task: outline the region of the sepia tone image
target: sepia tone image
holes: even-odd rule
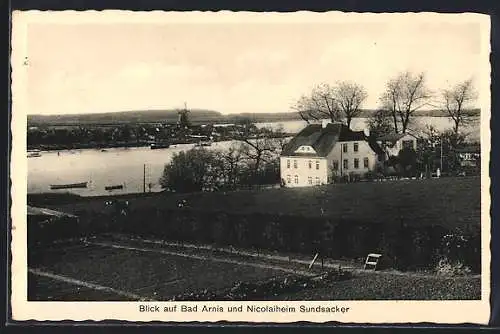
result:
[[[350,20],[263,20],[210,20],[116,21],[99,20],[82,22],[41,20],[25,26],[24,54],[18,54],[24,95],[22,107],[25,116],[26,202],[27,301],[265,301],[482,300],[483,256],[483,206],[481,190],[486,172],[482,120],[489,122],[489,99],[488,57],[484,53],[484,32],[475,20],[451,20],[438,14],[425,21],[421,16],[394,15],[395,20],[367,19],[361,14]],[[310,313],[328,311],[311,308]]]

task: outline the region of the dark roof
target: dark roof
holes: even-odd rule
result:
[[[320,156],[324,157],[329,154],[337,142],[348,141],[362,141],[367,139],[363,131],[353,131],[343,124],[337,123],[329,123],[324,127],[320,124],[310,124],[296,135],[285,147],[282,152],[281,156]],[[316,154],[306,153],[294,153],[300,146],[311,146],[316,152]]]
[[[378,142],[379,141],[389,141],[394,142],[400,139],[405,136],[405,134],[393,133],[389,133],[379,137],[377,137]]]
[[[468,145],[470,146],[461,147],[456,149],[455,151],[458,153],[480,153],[480,146],[478,145]]]

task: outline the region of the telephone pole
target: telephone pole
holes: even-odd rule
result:
[[[146,190],[146,164],[144,164],[143,173],[143,191],[145,194]]]
[[[443,139],[441,135],[440,140],[441,140],[440,143],[440,171],[442,174],[443,170]]]

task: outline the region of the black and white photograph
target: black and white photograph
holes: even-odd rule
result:
[[[120,319],[175,321],[215,320],[292,322],[297,321],[383,322],[486,322],[489,314],[489,256],[490,201],[489,188],[490,110],[489,19],[486,15],[418,13],[409,14],[283,13],[136,13],[123,11],[83,12],[17,12],[13,14],[12,85],[12,298],[14,319]],[[91,313],[109,302],[108,313]],[[437,311],[448,307],[450,314]]]

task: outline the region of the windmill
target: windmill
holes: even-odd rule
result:
[[[189,111],[187,108],[187,104],[188,103],[184,102],[184,109],[182,109],[178,110],[178,125],[179,125],[184,128],[188,127],[190,123],[189,124],[189,119],[188,117]]]

